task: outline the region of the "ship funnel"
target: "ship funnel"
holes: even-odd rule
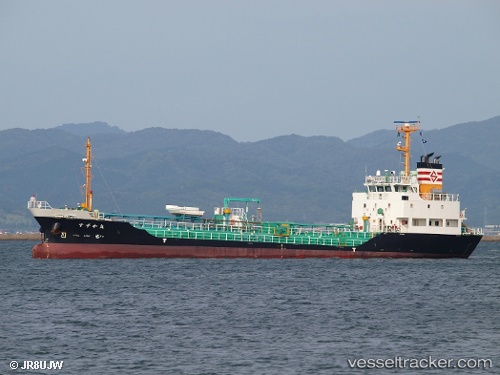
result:
[[[424,199],[432,199],[432,194],[442,191],[442,178],[443,166],[439,162],[441,155],[437,156],[433,159],[433,163],[430,163],[429,160],[435,153],[430,153],[424,156],[425,162],[417,162],[417,177],[419,185],[419,190],[420,196]]]

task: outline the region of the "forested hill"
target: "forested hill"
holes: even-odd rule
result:
[[[0,132],[0,170],[2,177],[0,188],[0,229],[17,230],[36,230],[38,226],[26,208],[26,202],[33,193],[40,199],[49,201],[53,207],[76,204],[82,201],[80,187],[85,182],[81,169],[87,135],[92,137],[94,207],[104,211],[149,214],[165,214],[165,204],[199,206],[210,217],[213,207],[220,206],[225,197],[260,197],[265,220],[282,219],[307,222],[347,222],[351,218],[351,191],[363,189],[364,173],[373,174],[378,170],[400,170],[400,157],[395,148],[399,139],[395,130],[380,130],[346,142],[336,137],[306,137],[290,135],[254,142],[237,142],[228,136],[210,131],[150,128],[134,132],[127,132],[103,123],[69,124],[50,129],[27,130],[11,129]],[[442,156],[441,161],[444,165],[444,191],[459,194],[471,226],[481,226],[487,223],[500,223],[500,196],[497,191],[500,180],[500,116],[484,121],[460,124],[439,130],[423,130],[422,135],[415,133],[412,139],[412,168],[422,154],[433,152]]]

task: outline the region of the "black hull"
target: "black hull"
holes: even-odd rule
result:
[[[468,258],[474,250],[481,239],[479,235],[444,235],[383,233],[356,247],[286,244],[251,242],[158,238],[125,222],[80,220],[57,218],[40,217],[36,218],[41,226],[44,241],[33,248],[33,258],[146,258],[150,257],[195,258],[369,258],[378,257],[401,258]]]

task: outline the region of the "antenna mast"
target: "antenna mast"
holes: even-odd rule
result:
[[[420,129],[420,119],[416,121],[393,121],[396,125],[396,131],[398,131],[398,135],[402,133],[405,140],[405,145],[403,146],[399,144],[397,146],[397,150],[403,152],[404,162],[405,175],[408,176],[410,175],[410,134]]]

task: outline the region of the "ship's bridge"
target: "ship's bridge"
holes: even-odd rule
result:
[[[385,184],[413,185],[418,185],[417,175],[403,176],[399,176],[392,173],[391,174],[382,176],[379,175],[375,176],[365,176],[365,186]]]
[[[373,176],[366,176],[364,185],[366,186],[369,199],[383,199],[380,193],[420,193],[420,197],[425,200],[438,201],[459,201],[459,194],[452,194],[444,193],[438,189],[427,193],[423,193],[420,188],[420,184],[418,180],[417,174],[412,172],[410,176],[389,174],[383,176],[379,175]],[[379,194],[376,197],[371,194]]]
[[[418,183],[417,176],[412,174],[410,176],[402,175],[396,175],[393,173],[381,176],[378,171],[376,176],[366,176],[364,186],[366,186],[368,193],[386,193],[399,192],[406,193],[411,192],[418,193]]]

